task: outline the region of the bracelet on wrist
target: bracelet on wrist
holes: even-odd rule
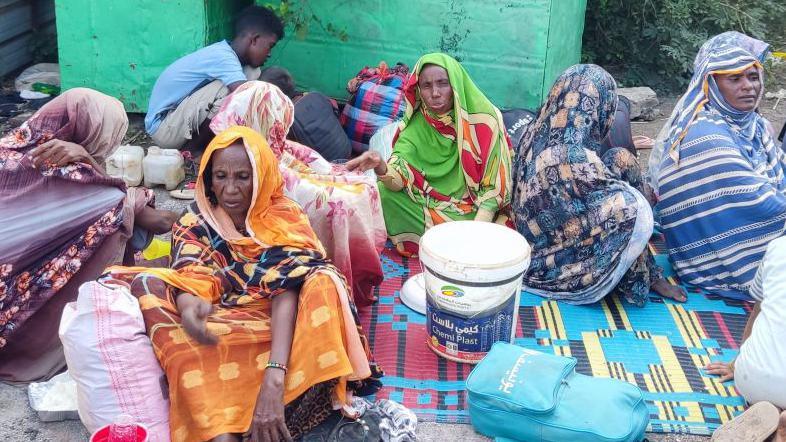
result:
[[[285,375],[288,370],[287,366],[286,365],[274,362],[269,362],[265,365],[265,369],[271,368],[278,369],[284,371]]]

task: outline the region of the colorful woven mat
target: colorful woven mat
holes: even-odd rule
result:
[[[683,304],[667,301],[653,295],[645,307],[639,308],[611,296],[594,305],[576,306],[552,301],[524,292],[521,298],[516,344],[535,350],[574,357],[578,360],[577,371],[587,375],[620,379],[637,385],[643,390],[651,415],[650,432],[677,433],[708,435],[716,428],[743,410],[744,400],[737,394],[732,382],[720,383],[716,377],[706,375],[703,368],[709,361],[729,361],[736,355],[750,306],[741,302],[725,300],[688,288],[689,301]],[[383,254],[384,282],[376,291],[380,301],[361,312],[363,325],[369,336],[375,357],[386,373],[384,388],[376,397],[393,399],[413,410],[421,421],[469,423],[464,382],[474,366],[449,361],[434,354],[426,345],[425,317],[409,309],[399,300],[399,290],[408,277],[421,271],[419,262],[401,257],[389,246]],[[672,282],[676,282],[667,259],[657,244],[650,246],[659,253],[656,259]]]

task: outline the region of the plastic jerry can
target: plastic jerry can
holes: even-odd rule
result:
[[[151,187],[157,184],[163,184],[167,190],[172,190],[176,188],[180,182],[185,179],[184,162],[180,152],[176,149],[162,149],[157,146],[151,146],[148,150],[147,156],[143,159],[144,182],[146,187]]]
[[[122,179],[129,187],[139,186],[143,178],[143,169],[142,165],[145,153],[143,147],[132,145],[122,145],[115,152],[106,159],[106,171],[110,176]]]

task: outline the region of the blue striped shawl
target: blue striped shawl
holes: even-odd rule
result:
[[[786,155],[775,144],[766,127],[765,120],[756,113],[748,113],[756,117],[751,127],[740,127],[731,116],[724,112],[722,103],[713,106],[714,97],[699,113],[679,145],[677,157],[667,156],[662,163],[659,177],[660,199],[657,207],[673,264],[683,281],[723,296],[739,299],[749,299],[748,290],[769,242],[783,235],[786,223],[786,181],[784,174]]]
[[[660,132],[649,158],[649,182],[654,191],[659,194],[658,176],[664,157],[668,154],[675,156],[679,154],[677,147],[697,115],[710,99],[710,90],[708,82],[713,72],[735,69],[757,61],[762,64],[770,50],[769,44],[735,31],[729,31],[715,36],[704,43],[700,49],[694,61],[694,73],[687,89],[676,105],[668,121]],[[745,115],[738,115],[742,120],[746,119]],[[749,116],[747,120],[754,120],[755,116]]]
[[[769,130],[769,123],[756,112],[739,111],[728,104],[719,90],[713,75],[719,73],[741,72],[751,67],[757,68],[761,76],[761,62],[769,50],[769,45],[742,34],[731,32],[713,37],[704,44],[695,61],[695,72],[688,89],[679,102],[664,130],[656,167],[652,177],[660,198],[657,208],[673,265],[683,281],[723,296],[749,300],[748,291],[769,242],[783,235],[786,223],[786,180],[784,176],[786,156],[775,144]],[[758,100],[764,94],[763,85]]]

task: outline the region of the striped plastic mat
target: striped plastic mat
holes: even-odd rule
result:
[[[575,357],[578,361],[577,370],[581,373],[598,377],[611,377],[635,384],[643,390],[651,415],[650,432],[709,435],[716,428],[743,410],[744,402],[730,382],[720,383],[715,377],[706,375],[702,367],[710,361],[729,360],[736,355],[750,305],[714,297],[689,288],[689,301],[683,304],[666,301],[653,295],[645,307],[639,308],[611,296],[591,306],[574,306],[549,300],[524,292],[521,299],[516,343],[529,349]],[[412,409],[422,421],[469,423],[464,381],[474,366],[449,361],[437,356],[426,347],[425,317],[411,310],[400,302],[399,289],[409,276],[420,272],[419,263],[400,256],[389,246],[382,255],[386,281],[376,290],[380,301],[360,312],[363,325],[369,336],[374,354],[386,373],[384,389],[378,393],[377,398],[391,398]],[[659,244],[650,245],[657,254],[656,259],[672,282],[678,283]]]

